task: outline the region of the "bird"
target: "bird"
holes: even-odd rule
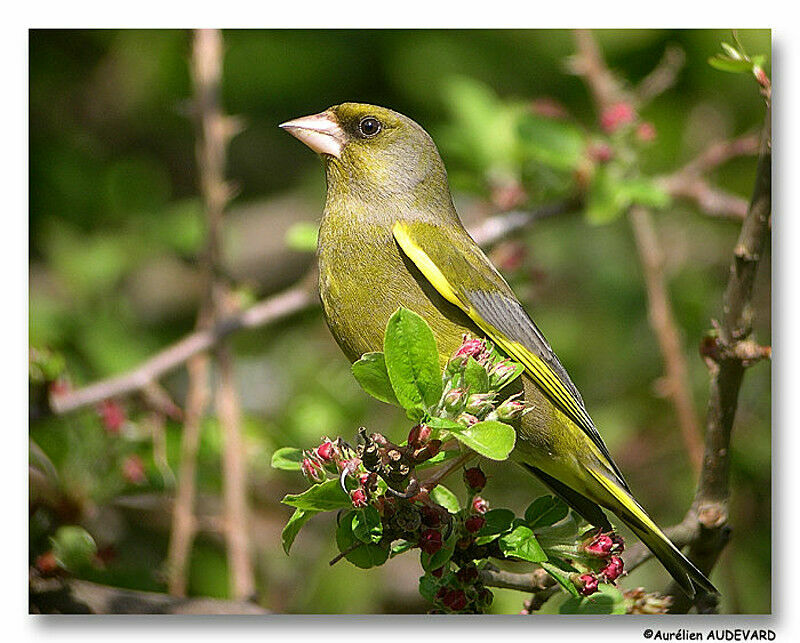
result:
[[[488,339],[501,351],[524,366],[521,387],[528,410],[515,425],[516,443],[511,456],[595,527],[611,530],[606,510],[616,515],[652,552],[687,595],[719,592],[711,582],[666,536],[636,500],[589,414],[581,395],[548,342],[499,272],[465,229],[454,206],[444,164],[432,137],[412,119],[385,107],[347,101],[319,113],[284,122],[279,126],[320,155],[324,162],[327,190],[318,236],[319,291],[324,317],[335,340],[351,363],[366,353],[383,351],[384,332],[389,318],[401,306],[421,316],[433,331],[443,366],[458,348],[465,334]]]

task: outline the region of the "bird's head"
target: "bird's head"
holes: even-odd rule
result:
[[[280,126],[322,156],[326,163],[330,188],[396,196],[404,194],[426,193],[443,190],[449,196],[445,170],[436,146],[425,130],[408,117],[383,107],[357,103],[344,103],[317,114],[288,121]]]

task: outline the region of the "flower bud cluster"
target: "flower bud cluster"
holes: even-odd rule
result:
[[[581,550],[592,563],[594,570],[578,577],[576,582],[582,595],[587,596],[598,591],[598,582],[604,582],[612,584],[624,573],[624,563],[620,555],[624,549],[624,539],[614,532],[604,532],[600,531],[583,542],[580,546]]]
[[[432,572],[434,578],[440,579],[438,589],[434,597],[434,602],[441,612],[448,613],[483,613],[493,600],[493,593],[481,583],[479,570],[474,563],[470,562],[463,565],[456,572],[448,571],[447,567],[440,568]]]
[[[667,614],[672,604],[672,597],[656,593],[647,593],[644,588],[640,587],[632,590],[625,591],[623,595],[626,603],[626,613],[633,614]]]
[[[497,403],[498,392],[519,374],[519,368],[509,360],[501,357],[490,342],[484,339],[476,339],[464,334],[462,343],[448,363],[445,372],[444,392],[440,405],[443,416],[453,419],[465,427],[469,427],[483,420],[511,421],[517,419],[525,412],[526,408],[520,393]],[[465,374],[470,357],[485,369],[488,383],[488,390],[470,390]]]
[[[346,455],[343,449],[327,438],[324,438],[320,445],[313,449],[304,451],[301,465],[301,469],[306,478],[315,483],[323,482],[328,478],[327,473],[336,473],[340,470]]]

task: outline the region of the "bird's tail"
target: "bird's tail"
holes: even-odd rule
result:
[[[587,470],[603,489],[612,502],[600,502],[619,517],[652,552],[679,585],[691,597],[695,597],[696,587],[710,593],[720,593],[710,581],[665,535],[630,494],[615,483],[611,478],[587,467]]]

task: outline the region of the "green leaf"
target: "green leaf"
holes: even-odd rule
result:
[[[518,525],[511,532],[500,537],[499,542],[500,548],[506,556],[513,556],[531,562],[539,562],[546,561],[548,557],[539,544],[532,530],[528,527],[524,525]]]
[[[448,512],[455,514],[460,510],[460,504],[456,495],[451,491],[439,483],[430,493],[430,498],[436,503],[447,509]]]
[[[580,597],[578,590],[570,579],[570,573],[577,571],[573,568],[562,561],[552,559],[539,562],[539,565],[563,588],[574,597]]]
[[[484,516],[486,522],[482,528],[475,534],[480,537],[498,534],[502,533],[510,529],[512,523],[515,517],[514,512],[508,509],[502,508],[489,510]]]
[[[485,368],[472,357],[469,357],[464,370],[463,380],[464,386],[468,390],[470,394],[479,393],[486,393],[489,389],[489,377]]]
[[[287,230],[285,239],[287,245],[290,249],[302,252],[315,252],[317,247],[318,235],[319,228],[316,224],[308,222],[299,222],[294,224]]]
[[[291,447],[284,447],[275,451],[272,456],[271,463],[272,468],[283,470],[300,471],[303,458],[303,450]]]
[[[619,190],[619,180],[611,170],[605,166],[600,166],[595,171],[588,191],[585,217],[590,223],[598,225],[609,223],[617,219],[622,213],[626,203]]]
[[[50,539],[52,548],[57,564],[64,569],[76,573],[90,566],[97,551],[96,543],[90,534],[81,527],[73,525],[60,526]]]
[[[419,578],[419,593],[429,602],[433,603],[434,599],[439,587],[439,583],[437,579],[430,574],[426,574]]]
[[[405,540],[401,540],[393,542],[390,549],[391,557],[394,557],[403,553],[415,547],[415,543]]]
[[[533,160],[547,165],[555,169],[568,170],[577,168],[583,161],[585,146],[585,138],[581,130],[572,124],[531,114],[525,114],[519,123],[518,130],[523,154]]]
[[[354,376],[364,390],[369,394],[377,399],[387,403],[400,406],[394,391],[387,371],[383,352],[365,353],[359,360],[352,365],[351,369]]]
[[[670,201],[670,197],[668,193],[649,179],[645,178],[627,180],[619,189],[621,198],[626,207],[633,203],[659,209],[661,209],[669,205]]]
[[[451,431],[461,431],[464,427],[454,420],[448,418],[430,417],[425,420],[425,423],[433,429]]]
[[[439,355],[434,335],[427,323],[418,315],[401,307],[392,316],[387,325],[384,340],[384,350],[387,372],[395,394],[401,405],[407,409],[423,409],[434,406],[438,403],[442,393],[442,379],[439,367]]]
[[[525,511],[525,521],[531,529],[550,526],[563,519],[567,516],[569,509],[565,502],[560,499],[553,496],[543,496],[534,500]]]
[[[389,547],[368,543],[363,543],[354,535],[352,527],[355,511],[350,511],[340,521],[336,533],[336,541],[340,552],[347,552],[344,557],[355,566],[365,569],[381,565],[389,558]]]
[[[281,539],[283,550],[288,555],[291,547],[296,537],[300,530],[309,519],[318,513],[317,511],[310,511],[299,509],[295,509],[295,511],[288,521],[281,534]]]
[[[484,457],[494,460],[506,460],[514,447],[516,436],[514,429],[509,425],[498,421],[486,420],[467,428],[459,426],[459,430],[451,429],[455,438]]]
[[[749,71],[752,67],[752,63],[749,61],[738,59],[733,59],[720,54],[716,54],[708,59],[708,64],[719,70],[734,73],[740,73]]]
[[[727,53],[730,58],[737,60],[743,60],[744,58],[740,52],[737,49],[725,42],[720,42],[721,46],[723,50]]]
[[[600,584],[598,592],[588,597],[572,597],[563,602],[559,607],[559,613],[564,614],[626,614],[626,608],[624,598],[622,594],[617,588],[607,584]]]
[[[367,543],[377,543],[381,540],[383,533],[383,527],[380,516],[377,510],[373,506],[368,506],[354,512],[352,520],[352,531],[356,538],[361,541]]]
[[[282,503],[299,509],[310,511],[330,511],[352,506],[351,498],[341,489],[338,479],[333,479],[313,486],[301,494],[289,494],[283,498]]]

